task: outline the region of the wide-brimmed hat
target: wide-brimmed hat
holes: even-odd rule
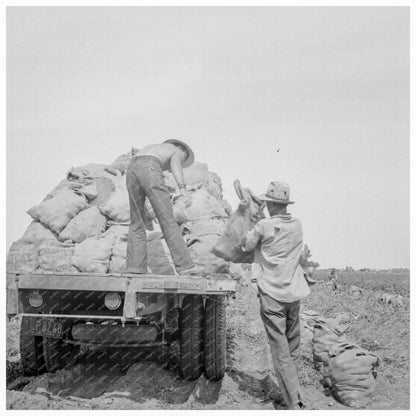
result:
[[[176,139],[169,139],[164,141],[164,143],[169,143],[183,147],[186,151],[187,152],[187,156],[184,162],[183,167],[185,168],[191,166],[193,163],[195,158],[192,150],[187,144],[180,140]]]
[[[274,181],[270,183],[266,193],[259,196],[261,200],[273,202],[281,204],[293,204],[294,202],[290,200],[290,188],[285,182]]]

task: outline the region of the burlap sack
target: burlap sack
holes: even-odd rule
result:
[[[205,218],[227,218],[227,214],[225,213],[224,209],[219,201],[211,195],[204,189],[200,189],[190,193],[191,205],[188,207],[184,197],[179,196],[174,200],[173,211],[176,222],[179,224],[189,221],[194,221]]]
[[[56,240],[56,236],[51,230],[41,223],[37,221],[32,221],[19,241],[23,243],[30,243],[28,244],[36,243],[40,244],[43,240]]]
[[[339,345],[345,342],[345,336],[337,330],[329,325],[325,320],[316,319],[314,323],[313,338],[312,340],[313,344],[313,356],[315,368],[319,371],[324,372],[325,368],[328,364],[330,359],[329,354],[329,350],[335,345]]]
[[[175,269],[170,252],[161,232],[148,232],[147,237],[146,248],[147,252],[148,272],[156,274],[166,274],[170,275],[175,274]],[[118,229],[115,244],[113,245],[109,271],[112,272],[123,273],[126,269],[126,258],[128,233],[121,234]]]
[[[107,220],[105,216],[101,214],[100,210],[94,206],[82,211],[72,219],[60,234],[58,238],[62,241],[69,240],[76,243],[80,243],[89,237],[100,235],[104,232],[106,228]]]
[[[64,179],[47,194],[43,200],[44,201],[50,199],[60,192],[66,190],[71,190],[72,188],[73,182],[68,180],[69,179]]]
[[[119,227],[119,230],[113,230],[116,234],[115,242],[112,248],[112,252],[110,261],[109,272],[123,273],[126,269],[126,255],[127,249],[128,231],[128,227]]]
[[[6,260],[6,271],[9,273],[30,273],[35,271],[38,267],[38,243],[29,243],[23,242],[19,240],[13,243],[10,248],[7,255]]]
[[[229,263],[222,259],[216,256],[211,252],[212,248],[218,239],[218,235],[208,235],[196,237],[192,236],[188,236],[188,248],[190,252],[194,264],[198,266],[202,266],[204,270],[207,274],[224,273],[229,273]]]
[[[109,199],[113,193],[114,189],[114,182],[110,179],[106,177],[98,177],[94,179],[97,192],[97,196],[89,201],[90,205],[99,207],[105,203]]]
[[[112,194],[100,207],[101,212],[112,220],[116,222],[126,222],[130,221],[130,212],[129,197],[127,188],[125,175],[118,178],[115,185],[115,188]]]
[[[113,162],[111,166],[115,169],[116,169],[123,173],[126,171],[131,161],[133,156],[136,154],[139,149],[133,147],[130,152],[121,155]]]
[[[93,200],[94,199],[98,196],[98,192],[97,187],[95,181],[91,181],[93,182],[85,184],[83,186],[78,189],[87,199],[89,201]]]
[[[187,185],[191,185],[203,182],[207,177],[208,171],[208,165],[204,163],[196,161],[189,167],[184,169],[183,168],[184,181]]]
[[[92,237],[86,239],[75,246],[74,253],[71,259],[72,264],[79,270],[82,272],[99,273],[107,273],[109,268],[112,249],[115,239],[115,235],[111,233],[105,233],[100,236]]]
[[[329,352],[330,359],[329,363],[327,376],[330,381],[330,387],[335,397],[345,405],[356,408],[362,408],[366,406],[375,390],[375,378],[376,374],[375,369],[380,364],[381,360],[375,355],[367,351],[356,345],[347,342],[332,346]]]
[[[225,219],[219,219],[213,218],[211,219],[203,219],[190,222],[186,224],[189,228],[189,233],[196,237],[201,236],[208,235],[212,235],[221,236],[225,229]]]
[[[115,241],[118,239],[125,238],[128,234],[129,228],[128,224],[111,223],[111,221],[109,221],[109,228],[106,230],[105,235],[110,235],[110,234],[115,236]]]
[[[234,186],[235,190],[240,200],[247,202],[245,207],[240,206],[228,219],[225,230],[213,248],[213,253],[217,256],[229,261],[236,263],[255,263],[254,251],[248,252],[243,252],[241,248],[241,239],[245,232],[251,230],[260,219],[264,218],[263,207],[263,202],[248,188],[243,188],[238,180],[234,180]]]
[[[57,272],[65,272],[74,273],[78,271],[72,264],[71,260],[74,250],[74,245],[67,243],[61,243],[55,240],[47,240],[39,246],[38,262],[40,270],[38,271]]]
[[[32,218],[41,222],[53,231],[58,234],[62,231],[72,218],[84,209],[88,208],[88,204],[84,195],[72,190],[64,190],[59,192],[54,196],[29,209],[27,212]]]

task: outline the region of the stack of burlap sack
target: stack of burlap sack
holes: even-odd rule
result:
[[[7,256],[7,271],[18,273],[43,272],[83,272],[96,273],[123,272],[126,266],[125,261],[130,214],[128,194],[125,174],[129,163],[137,148],[117,158],[111,165],[99,164],[89,164],[82,167],[72,168],[64,179],[46,196],[44,200],[27,211],[33,220],[22,237],[12,244]],[[172,174],[165,172],[165,182],[171,194],[175,219],[181,228],[195,264],[204,266],[207,273],[228,273],[229,263],[211,253],[211,248],[222,233],[231,209],[229,205],[222,197],[221,179],[217,174],[209,171],[205,163],[195,162],[192,166],[184,170],[184,179],[189,188],[192,204],[188,206],[179,192]],[[148,227],[147,238],[149,272],[156,274],[174,274],[175,270],[170,254],[150,204],[146,201],[147,214],[146,223]]]
[[[355,408],[364,408],[369,402],[375,390],[377,373],[375,369],[381,364],[380,358],[374,354],[347,340],[344,334],[349,325],[341,325],[334,319],[323,318],[312,311],[303,310],[301,314],[302,332],[302,337],[311,341],[313,358],[316,370],[321,372],[323,385],[344,405]]]

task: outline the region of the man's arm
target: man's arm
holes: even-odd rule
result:
[[[170,160],[170,170],[173,175],[182,194],[182,195],[186,196],[187,192],[185,186],[183,174],[183,161],[184,157],[183,153],[178,151],[174,153]]]
[[[260,242],[262,237],[262,225],[261,223],[257,223],[253,229],[249,231],[248,231],[242,236],[240,245],[241,245],[242,250],[246,252],[254,250]]]

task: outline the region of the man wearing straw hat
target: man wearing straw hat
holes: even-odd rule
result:
[[[126,263],[126,273],[147,274],[146,229],[144,219],[146,218],[145,199],[147,197],[154,211],[173,259],[177,273],[182,275],[198,273],[174,217],[169,191],[164,182],[163,171],[170,170],[174,177],[183,196],[188,198],[183,176],[183,168],[189,167],[194,161],[194,154],[191,148],[184,142],[176,139],[170,139],[158,144],[148,145],[136,153],[128,167],[126,177],[129,199],[131,220],[128,235]]]
[[[259,221],[254,228],[243,235],[241,242],[242,249],[246,251],[256,250],[256,259],[259,263],[260,269],[257,279],[259,294],[261,316],[269,339],[274,366],[282,397],[274,399],[274,407],[281,409],[304,409],[303,397],[298,376],[298,368],[300,349],[300,324],[299,320],[300,300],[310,293],[308,282],[299,261],[303,247],[303,233],[300,221],[287,212],[287,206],[293,203],[290,199],[290,189],[286,183],[274,181],[270,183],[265,195],[261,195],[260,199],[265,201],[270,217]]]

